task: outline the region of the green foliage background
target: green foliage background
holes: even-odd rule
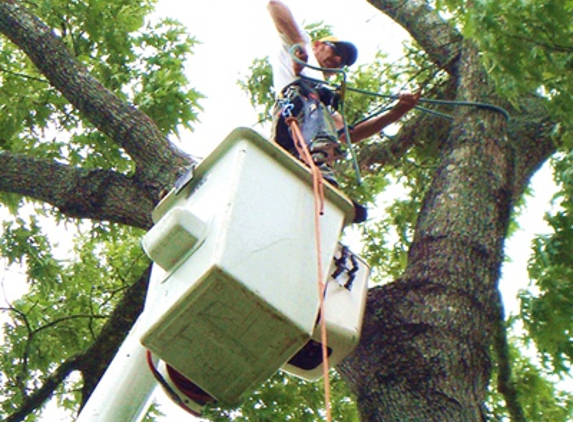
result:
[[[555,199],[554,212],[546,217],[553,233],[536,238],[529,266],[531,289],[521,294],[522,312],[507,322],[515,328],[511,356],[521,402],[530,421],[569,421],[573,411],[571,395],[556,389],[557,381],[568,376],[573,356],[571,333],[573,329],[573,260],[573,159],[569,112],[573,109],[572,45],[573,0],[443,0],[435,4],[464,34],[479,43],[485,64],[500,94],[510,102],[533,92],[543,96],[558,126],[554,134],[559,153],[551,159],[560,193]],[[69,220],[50,207],[0,192],[0,201],[12,215],[3,222],[0,252],[8,266],[23,266],[29,293],[0,310],[5,318],[0,358],[0,417],[10,414],[59,363],[88,348],[124,290],[134,282],[149,264],[139,245],[141,231],[104,223]],[[120,97],[147,113],[166,136],[192,129],[199,120],[201,93],[189,85],[183,68],[198,42],[174,19],[151,23],[146,17],[153,10],[154,0],[40,0],[26,5],[59,34],[75,57],[87,66],[96,78]],[[0,149],[50,159],[88,168],[111,168],[127,174],[133,171],[132,163],[116,145],[85,121],[12,44],[0,38]],[[380,207],[380,198],[399,186],[403,194],[361,227],[365,256],[374,269],[374,281],[381,283],[397,279],[405,268],[416,217],[439,156],[439,133],[423,133],[414,148],[391,168],[378,168],[364,175],[363,186],[356,186],[351,164],[340,164],[341,183],[349,195],[373,208]],[[319,421],[324,404],[320,387],[279,374],[253,393],[239,409],[208,409],[210,420],[263,421],[280,420]],[[418,45],[404,45],[404,60],[390,64],[381,53],[373,63],[350,72],[348,82],[353,87],[379,94],[390,94],[402,88],[421,89],[439,98],[445,88],[445,75],[431,64]],[[271,76],[268,58],[257,58],[241,83],[263,122],[269,122],[272,105]],[[345,99],[346,117],[351,124],[390,105],[388,101],[350,91]],[[353,398],[339,378],[333,374],[335,420],[358,421]],[[78,404],[80,380],[72,378],[59,387],[56,401],[72,415]],[[493,384],[487,407],[492,420],[508,420],[503,401]],[[48,233],[55,222],[73,238],[73,245],[60,245]],[[326,35],[331,29],[320,22],[308,28],[312,34]],[[384,142],[385,134],[366,142]],[[38,415],[31,415],[26,421],[38,420]]]
[[[59,364],[89,347],[125,290],[139,278],[150,263],[140,247],[141,230],[93,221],[76,221],[65,217],[51,207],[12,194],[0,193],[0,201],[11,215],[4,218],[0,240],[0,251],[5,266],[15,272],[23,271],[22,281],[27,283],[28,293],[0,310],[3,320],[0,365],[0,420],[12,413]],[[203,95],[189,84],[183,67],[198,42],[175,20],[152,22],[147,17],[154,8],[155,1],[141,0],[40,1],[26,4],[29,10],[53,28],[76,58],[105,86],[121,98],[147,113],[166,136],[193,129],[201,109],[200,101]],[[56,159],[60,162],[92,169],[113,169],[126,174],[133,172],[133,164],[116,144],[96,130],[44,78],[23,54],[4,38],[0,40],[0,150],[36,157]],[[72,416],[77,410],[81,377],[71,377],[58,389],[55,401]],[[27,421],[37,420],[39,415],[28,416]],[[54,232],[65,232],[65,236],[53,236]]]

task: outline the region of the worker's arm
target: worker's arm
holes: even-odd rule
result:
[[[387,126],[397,121],[408,112],[416,106],[421,94],[419,93],[414,94],[410,93],[402,93],[399,97],[399,101],[392,109],[385,113],[362,122],[358,124],[350,130],[350,137],[352,142],[355,143],[359,142],[375,134],[379,133]],[[346,137],[344,133],[340,138],[342,142],[346,142]]]
[[[290,46],[297,44],[301,47],[295,51],[295,56],[306,63],[308,59],[308,54],[305,48],[305,41],[303,35],[294,18],[289,8],[283,3],[277,0],[270,0],[267,6],[272,19],[278,32],[283,35]],[[303,66],[297,63],[294,63],[295,74],[299,74],[303,67]]]

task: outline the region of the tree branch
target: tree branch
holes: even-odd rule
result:
[[[28,392],[24,381],[27,377],[28,370],[27,370],[29,354],[30,349],[32,340],[34,334],[29,322],[27,314],[11,305],[10,304],[9,308],[0,308],[0,310],[5,310],[10,311],[16,314],[19,319],[23,322],[27,332],[27,337],[26,342],[23,353],[21,359],[21,367],[20,374],[14,377],[13,381],[20,391],[20,392],[25,400],[28,396]],[[35,304],[31,307],[33,308],[37,305]]]
[[[416,145],[422,145],[433,142],[436,149],[440,149],[440,143],[447,139],[451,125],[449,121],[423,112],[419,112],[412,115],[409,119],[404,121],[400,130],[396,136],[391,138],[384,142],[362,145],[359,151],[359,159],[361,170],[365,173],[377,168],[393,165],[397,165],[400,159],[407,153],[409,149]],[[424,95],[434,98],[447,99],[452,99],[455,94],[456,79],[452,77],[447,81]]]
[[[42,386],[34,390],[33,394],[25,398],[24,402],[16,411],[6,418],[3,422],[20,422],[33,412],[42,407],[64,380],[75,370],[81,371],[84,379],[84,384],[82,390],[82,402],[81,407],[83,407],[128,333],[143,309],[151,267],[150,266],[134,284],[128,288],[105,324],[94,342],[85,352],[72,357],[63,362],[54,372],[48,376]]]
[[[407,30],[416,41],[427,53],[432,61],[441,68],[445,69],[449,74],[455,74],[455,65],[460,52],[462,37],[450,24],[441,18],[435,10],[430,7],[425,0],[368,0],[372,5],[384,13]]]
[[[24,400],[22,406],[4,420],[4,422],[20,422],[26,419],[26,417],[39,408],[49,399],[58,387],[73,371],[77,369],[80,356],[75,356],[63,362],[52,374],[46,378],[42,386],[34,390],[34,392]]]
[[[169,142],[147,115],[121,100],[89,74],[88,70],[71,56],[65,45],[55,33],[37,18],[29,13],[13,0],[0,1],[0,31],[26,53],[42,74],[96,127],[115,141],[135,161],[137,168],[136,179],[147,189],[151,191],[153,199],[157,200],[160,192],[166,185],[170,185],[179,173],[190,164],[192,159]]]
[[[9,70],[5,67],[4,66],[0,66],[0,72],[12,75],[23,79],[37,81],[37,82],[48,83],[48,81],[44,79],[33,76],[18,72],[14,72]]]
[[[492,300],[495,296],[511,209],[511,190],[513,181],[514,155],[504,136],[506,123],[500,115],[488,111],[470,109],[456,111],[448,138],[443,143],[438,166],[419,213],[405,271],[400,280],[369,292],[363,331],[359,345],[340,367],[357,394],[362,418],[376,420],[386,413],[392,414],[394,420],[484,420],[483,402],[489,377],[489,353],[496,322]],[[475,47],[469,42],[462,57],[464,73],[458,82],[458,99],[475,103],[490,91]]]
[[[552,40],[549,42],[544,42],[532,37],[528,37],[520,35],[508,34],[506,36],[519,42],[525,42],[533,45],[534,46],[538,46],[550,52],[565,53],[569,54],[573,52],[573,47],[562,46]]]
[[[384,167],[390,165],[397,165],[402,157],[414,146],[430,140],[438,141],[446,139],[450,124],[434,117],[424,113],[420,113],[407,121],[405,123],[397,136],[389,138],[384,142],[377,143],[361,146],[359,153],[359,159],[361,171],[366,173],[376,168]],[[424,135],[433,128],[437,129],[434,132],[434,137],[428,137]],[[445,136],[435,136],[435,134],[442,132]],[[435,148],[439,148],[438,144]]]
[[[498,301],[497,305],[498,319],[497,328],[494,334],[493,346],[496,354],[498,366],[498,390],[503,396],[505,400],[507,409],[510,415],[512,422],[526,422],[526,418],[518,399],[518,393],[512,378],[511,360],[508,346],[502,300],[498,291]]]
[[[508,126],[508,136],[511,143],[516,152],[515,178],[513,195],[515,200],[523,194],[531,178],[535,173],[557,149],[551,133],[556,124],[544,103],[544,99],[536,95],[531,95],[522,97],[517,108],[508,108],[512,118]],[[527,153],[518,153],[522,151]]]
[[[48,160],[33,158],[23,155],[13,155],[5,152],[0,154],[0,190],[23,195],[46,202],[56,207],[67,216],[75,218],[88,218],[119,223],[135,227],[148,228],[152,225],[151,212],[154,206],[153,200],[146,195],[139,185],[131,178],[110,170],[85,170]]]
[[[143,309],[151,268],[151,264],[135,283],[126,290],[122,298],[115,308],[109,319],[104,326],[95,341],[83,355],[78,369],[82,372],[84,382],[82,390],[82,396],[81,409],[85,405],[122,343]]]
[[[35,335],[40,332],[55,326],[63,322],[78,319],[91,319],[89,320],[98,319],[106,319],[109,317],[104,315],[82,314],[75,314],[59,318],[38,327],[33,330],[32,334]]]

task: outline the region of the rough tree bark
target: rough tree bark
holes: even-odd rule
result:
[[[0,32],[20,48],[32,61],[52,85],[97,128],[109,137],[130,156],[136,166],[135,174],[129,177],[112,171],[88,171],[58,164],[54,161],[28,159],[6,153],[2,153],[2,160],[8,170],[15,167],[24,171],[7,171],[2,174],[1,188],[6,191],[21,194],[50,203],[70,217],[100,219],[147,228],[151,225],[150,212],[166,186],[171,186],[177,175],[182,173],[191,163],[191,159],[167,140],[148,116],[118,98],[92,77],[84,66],[72,57],[64,44],[53,31],[14,0],[0,1]],[[35,182],[37,173],[45,175],[44,184],[38,186]]]
[[[23,154],[13,154],[3,150],[0,154],[0,190],[21,195],[51,204],[67,216],[80,219],[84,218],[118,223],[140,228],[148,228],[152,226],[151,212],[164,191],[173,185],[174,180],[193,162],[188,156],[168,142],[148,116],[118,98],[92,77],[84,66],[73,58],[63,43],[52,30],[25,9],[19,1],[3,0],[0,4],[0,32],[27,55],[52,85],[60,91],[93,125],[110,138],[131,157],[137,168],[133,175],[126,175],[110,170],[88,170],[71,166],[52,160],[29,157]],[[60,383],[73,371],[80,371],[83,377],[82,404],[86,401],[143,308],[148,276],[146,271],[131,288],[127,289],[121,301],[90,348],[82,353],[63,362],[24,401],[6,420],[12,422],[23,420],[47,401]]]
[[[496,287],[503,254],[503,245],[511,208],[513,173],[513,155],[506,136],[505,120],[500,113],[475,109],[461,109],[456,114],[433,182],[420,213],[406,271],[401,279],[370,294],[367,321],[360,350],[345,364],[344,374],[350,377],[359,400],[362,419],[369,421],[398,420],[402,421],[425,420],[484,421],[482,406],[489,376],[488,349],[499,314]],[[474,47],[466,46],[462,51],[458,92],[464,96],[460,100],[481,102],[485,82]]]
[[[361,343],[355,353],[338,368],[358,398],[360,415],[363,421],[485,421],[483,405],[490,373],[489,351],[500,326],[503,314],[497,288],[503,256],[503,245],[507,232],[513,201],[522,194],[531,176],[554,150],[547,132],[551,124],[535,98],[523,99],[524,107],[510,110],[514,116],[509,126],[502,114],[478,109],[458,109],[443,147],[439,166],[418,218],[413,242],[409,251],[407,269],[398,281],[370,290]],[[437,64],[444,67],[457,84],[455,100],[499,104],[479,60],[477,49],[469,42],[463,40],[422,1],[372,0],[372,4],[404,26]],[[413,121],[404,133],[407,143],[417,121]]]

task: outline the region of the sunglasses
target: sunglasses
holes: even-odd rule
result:
[[[344,52],[340,47],[333,43],[329,41],[323,41],[323,44],[327,45],[330,49],[331,48],[335,55],[340,57],[344,65],[346,62],[346,58]]]

